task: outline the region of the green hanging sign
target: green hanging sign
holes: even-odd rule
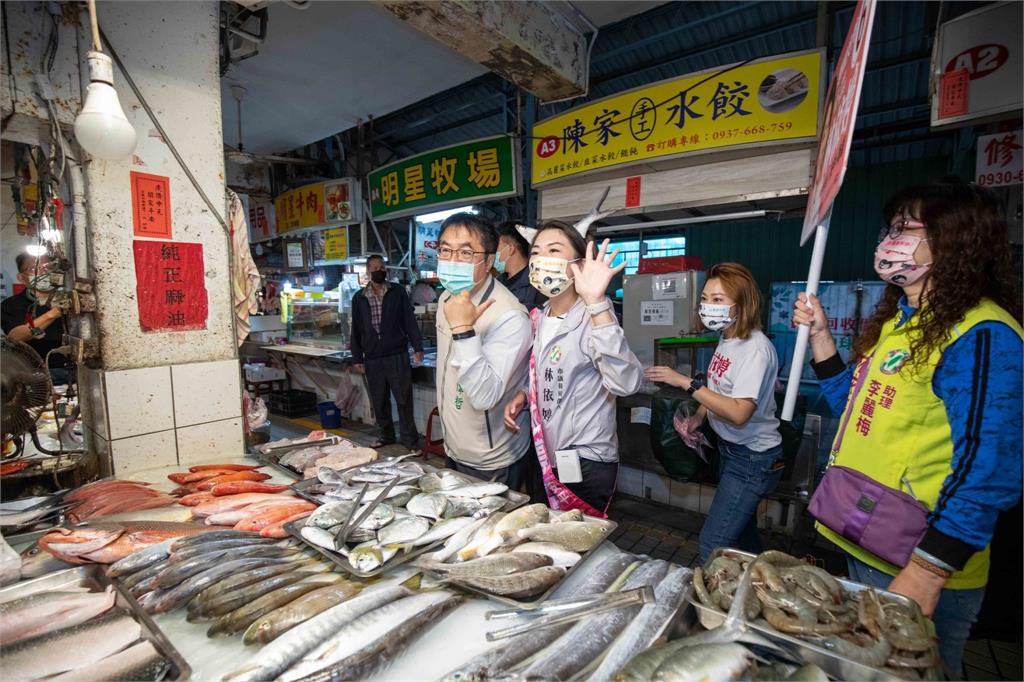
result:
[[[419,214],[471,203],[517,195],[520,189],[518,154],[514,139],[507,136],[496,136],[433,150],[397,161],[372,171],[368,177],[371,216],[376,219],[389,219]]]

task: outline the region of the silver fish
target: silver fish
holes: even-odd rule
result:
[[[113,655],[91,664],[64,673],[54,677],[47,678],[47,682],[70,682],[132,680],[160,680],[169,664],[148,640],[143,641]]]
[[[477,530],[463,548],[459,549],[457,552],[459,559],[464,561],[478,556],[478,551],[488,543],[494,534],[494,527],[508,514],[504,512],[496,512],[489,516],[486,520]]]
[[[644,605],[636,617],[615,641],[605,655],[599,666],[589,677],[589,682],[610,682],[618,671],[624,667],[635,655],[651,646],[668,621],[673,617],[689,596],[692,590],[693,570],[673,565],[655,589],[655,602]]]
[[[136,572],[166,559],[170,554],[170,547],[178,538],[171,538],[129,555],[111,564],[107,570],[107,575],[111,577],[118,577]]]
[[[335,541],[335,534],[329,531],[312,525],[306,525],[299,531],[303,538],[320,547],[333,551],[338,551]]]
[[[441,490],[447,490],[473,483],[471,479],[457,472],[451,470],[447,470],[440,473]]]
[[[375,507],[369,515],[359,524],[358,528],[372,530],[377,530],[391,523],[396,517],[395,509],[389,504],[382,502]],[[355,515],[357,519],[366,508],[362,507]]]
[[[570,629],[574,624],[564,624],[523,634],[502,645],[478,655],[443,678],[445,682],[480,682],[496,678],[549,645]],[[607,589],[633,561],[632,555],[620,553],[609,557],[592,567],[585,565],[577,569],[586,572],[566,597],[578,597],[601,593]]]
[[[423,493],[433,493],[442,489],[442,479],[435,473],[428,473],[418,478],[417,485]]]
[[[569,510],[570,511],[560,512],[552,511],[551,516],[551,523],[557,523],[573,521],[583,521],[584,519],[582,512],[579,509]]]
[[[448,507],[448,499],[444,494],[438,493],[421,493],[410,499],[405,508],[413,514],[424,517],[434,519],[439,519],[443,517]]]
[[[301,661],[279,678],[280,682],[291,682],[315,675],[329,673],[330,679],[345,680],[363,679],[375,669],[380,662],[399,649],[411,636],[437,618],[439,614],[459,603],[459,598],[447,590],[413,595],[390,603],[370,613],[355,619],[341,629],[329,640],[305,656]]]
[[[551,557],[541,554],[513,553],[508,553],[492,555],[464,562],[446,564],[420,559],[415,564],[422,569],[438,573],[450,578],[459,579],[465,578],[502,576],[552,565]]]
[[[585,521],[583,522],[570,522],[542,524],[522,529],[518,532],[519,539],[553,542],[561,545],[572,551],[581,552],[589,551],[602,542],[611,532],[613,525],[604,521]]]
[[[708,644],[697,647],[691,646],[683,647],[672,653],[659,665],[652,678],[654,680],[668,682],[709,682],[726,681],[736,679],[749,665],[754,659],[753,655],[746,647],[736,643]]]
[[[412,516],[397,519],[388,525],[380,529],[377,534],[378,544],[385,545],[411,543],[427,533],[430,528],[429,522],[419,517]]]
[[[508,513],[495,527],[494,534],[500,536],[504,542],[516,539],[519,530],[545,523],[549,520],[549,508],[543,504],[531,504],[517,509]]]
[[[426,533],[411,543],[417,547],[430,544],[440,540],[448,538],[474,522],[471,517],[449,518],[438,522]]]
[[[522,673],[525,678],[539,678],[547,680],[568,680],[599,657],[636,616],[640,610],[640,604],[598,614],[576,624],[538,659]],[[621,589],[626,590],[655,585],[666,575],[669,565],[666,561],[652,560],[637,567],[625,580]]]
[[[444,581],[454,581],[494,595],[512,598],[523,598],[535,596],[558,582],[565,574],[565,568],[551,566],[543,566],[535,569],[499,576],[477,576],[449,577]],[[550,561],[550,557],[539,555],[532,556],[541,556],[546,561]],[[526,554],[522,554],[518,556],[531,556]]]
[[[508,486],[502,483],[492,482],[494,483],[473,483],[443,490],[441,491],[445,496],[454,497],[464,497],[479,498],[500,495],[508,490]]]
[[[479,528],[487,522],[487,517],[477,519],[460,530],[448,539],[442,548],[422,556],[426,559],[441,562],[446,561],[457,552],[465,547]]]
[[[36,545],[25,551],[21,554],[20,578],[24,580],[38,577],[61,570],[75,567],[75,565],[58,559]]]
[[[396,555],[399,547],[395,545],[377,545],[371,541],[358,545],[349,552],[348,561],[353,568],[363,573],[371,572],[379,568]]]
[[[361,594],[323,612],[288,631],[260,650],[259,656],[255,656],[242,667],[224,676],[222,682],[256,682],[276,678],[293,664],[326,640],[333,637],[344,625],[365,614],[372,612],[397,599],[408,596],[412,593],[405,587],[395,585],[364,590]]]
[[[314,526],[323,529],[327,529],[345,523],[352,515],[355,504],[354,499],[346,500],[325,504],[317,508],[306,520],[305,526]]]
[[[546,555],[552,559],[554,565],[569,568],[578,563],[581,557],[580,553],[573,552],[556,543],[544,542],[528,542],[517,546],[511,551],[514,553],[533,553]]]
[[[54,630],[83,623],[109,610],[114,604],[116,596],[111,587],[106,592],[96,593],[73,591],[58,591],[38,592],[29,596],[0,603],[0,645],[6,649],[16,642],[48,633]]]

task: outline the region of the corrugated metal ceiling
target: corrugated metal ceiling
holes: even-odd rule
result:
[[[816,42],[818,2],[674,2],[603,28],[593,51],[590,94],[585,98],[539,107],[542,119],[588,101],[660,80],[744,60],[813,48]],[[931,45],[939,9],[939,2],[879,2],[874,28],[868,69],[863,90],[852,161],[853,165],[948,154],[952,144],[950,134],[931,134],[928,125],[928,80]],[[397,157],[449,144],[504,132],[514,116],[516,99],[510,86],[489,74],[374,122],[377,139],[391,145]],[[827,4],[830,32],[829,64],[836,61],[854,9],[852,1]],[[944,21],[978,4],[962,2],[944,4]]]

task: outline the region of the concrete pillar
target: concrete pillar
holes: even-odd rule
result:
[[[206,461],[221,456],[235,456],[243,452],[239,369],[233,334],[228,241],[219,221],[212,215],[127,84],[123,73],[115,67],[114,79],[121,103],[139,138],[134,155],[121,161],[85,160],[84,167],[90,260],[98,301],[94,330],[102,353],[91,369],[81,368],[82,406],[88,446],[100,456],[101,471],[122,476],[143,467]],[[218,45],[218,2],[99,2],[100,25],[158,119],[221,216],[226,214]],[[144,331],[141,325],[135,264],[134,243],[141,240],[134,233],[130,171],[169,177],[171,242],[202,245],[202,282],[209,306],[204,328],[190,331]],[[91,48],[85,11],[61,22],[61,44],[74,46],[74,58],[58,62],[49,78],[63,86],[62,118],[75,115],[89,77],[84,54]],[[47,3],[14,3],[6,8],[11,37],[40,30]],[[29,119],[45,108],[30,105],[30,84],[4,100]],[[38,52],[13,57],[16,73],[39,68]]]
[[[547,3],[530,0],[511,2],[481,2],[461,0],[422,1],[414,0],[378,0],[378,4],[399,18],[527,91],[546,101],[582,95],[586,90],[587,67],[587,43],[583,29]]]

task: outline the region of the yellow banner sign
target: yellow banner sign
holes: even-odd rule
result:
[[[582,106],[537,123],[532,130],[532,184],[538,184],[614,166],[726,148],[817,137],[821,95],[822,52],[818,50],[761,60],[733,67],[722,67],[646,86]]]
[[[277,233],[280,235],[297,230],[322,224],[325,220],[324,199],[324,182],[303,186],[289,191],[275,198],[275,211],[277,226]]]
[[[347,228],[339,228],[325,231],[324,256],[325,260],[341,260],[348,257]]]

